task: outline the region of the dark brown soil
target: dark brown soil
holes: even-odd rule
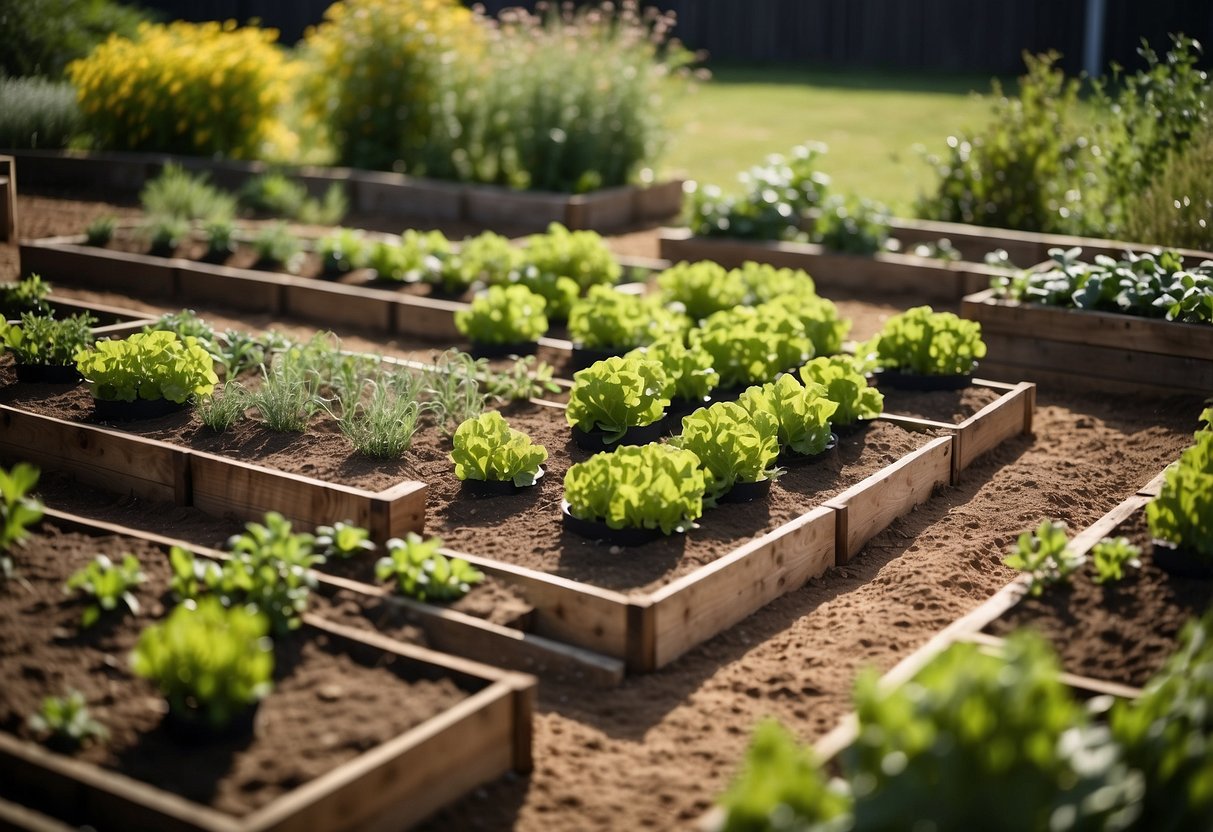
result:
[[[1185,623],[1213,606],[1213,581],[1175,577],[1158,568],[1152,560],[1149,534],[1143,511],[1120,526],[1112,536],[1126,536],[1143,550],[1141,569],[1130,569],[1123,581],[1099,585],[1093,580],[1094,568],[1088,563],[1068,583],[1047,588],[1041,597],[1027,597],[985,629],[992,634],[1003,636],[1020,627],[1029,627],[1042,633],[1060,653],[1065,670],[1076,674],[1141,687],[1158,671],[1178,646],[1178,637]]]
[[[958,424],[999,398],[1004,391],[986,387],[970,386],[958,391],[907,391],[885,387],[880,388],[884,396],[884,413],[892,415],[908,416],[940,422]]]
[[[258,709],[255,737],[190,744],[188,752],[159,726],[166,707],[152,684],[131,675],[127,660],[142,628],[163,615],[171,602],[167,589],[168,565],[161,551],[137,540],[64,533],[49,525],[15,553],[20,578],[0,586],[0,711],[0,729],[31,738],[25,719],[38,708],[42,698],[76,689],[85,694],[92,716],[108,728],[109,742],[84,749],[76,756],[230,813],[243,815],[453,706],[467,695],[449,681],[408,680],[401,662],[385,661],[371,667],[356,660],[324,636],[304,631],[276,640],[275,688]],[[148,579],[136,592],[142,608],[139,616],[110,615],[86,632],[77,627],[84,605],[62,593],[64,580],[100,552],[116,559],[128,551],[138,556]]]

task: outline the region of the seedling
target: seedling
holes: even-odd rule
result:
[[[118,565],[103,554],[99,554],[89,564],[72,574],[64,586],[65,594],[76,592],[93,599],[82,615],[81,627],[86,629],[94,625],[104,613],[109,613],[124,607],[133,615],[139,615],[140,605],[132,590],[147,579],[135,555],[127,553]]]
[[[1132,544],[1124,536],[1115,538],[1104,538],[1091,548],[1092,563],[1096,572],[1095,583],[1103,584],[1121,580],[1125,577],[1126,567],[1140,568],[1140,563],[1141,548]]]
[[[36,484],[40,474],[39,469],[27,463],[18,463],[9,470],[0,468],[0,580],[11,578],[14,572],[12,554],[15,547],[23,544],[29,532],[29,528],[43,517],[43,507],[40,501],[28,495]]]
[[[504,402],[523,401],[549,393],[559,392],[561,387],[553,382],[554,368],[545,362],[538,360],[536,356],[531,355],[514,360],[508,369],[497,371],[487,368],[485,376],[485,385],[490,395]]]
[[[116,219],[111,215],[104,215],[95,219],[86,226],[85,233],[87,245],[101,247],[105,246],[112,240],[116,225]]]
[[[319,526],[315,531],[314,547],[326,558],[335,558],[346,559],[375,551],[376,547],[368,530],[347,521],[339,521],[330,526]]]
[[[27,726],[47,745],[69,751],[94,742],[104,743],[109,736],[106,728],[91,716],[84,696],[80,691],[72,690],[62,697],[50,696],[43,699],[38,712],[28,717]]]
[[[1046,519],[1038,527],[1035,532],[1025,531],[1018,538],[1016,549],[1003,560],[1007,566],[1025,572],[1030,576],[1029,593],[1034,596],[1041,596],[1045,587],[1066,581],[1083,562],[1069,547],[1065,524],[1052,522]]]
[[[0,319],[0,344],[13,355],[17,363],[28,365],[67,366],[74,364],[76,354],[93,343],[91,328],[98,321],[89,314],[83,313],[57,320],[51,316],[41,316],[30,313],[23,313],[19,324],[8,325]]]
[[[386,543],[388,554],[376,563],[376,575],[380,581],[393,581],[401,593],[421,601],[449,602],[460,599],[469,592],[471,587],[483,581],[484,575],[464,560],[457,558],[448,558],[438,551],[442,545],[442,539],[435,537],[425,539],[411,531],[405,539],[393,538]]]

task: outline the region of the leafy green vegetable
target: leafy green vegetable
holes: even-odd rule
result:
[[[367,263],[372,245],[365,239],[362,232],[355,229],[339,228],[320,238],[316,245],[316,251],[322,260],[322,267],[325,273],[330,274],[346,273],[364,267]]]
[[[1096,572],[1095,583],[1102,584],[1124,579],[1126,567],[1140,568],[1141,548],[1132,544],[1124,536],[1115,538],[1104,538],[1091,548],[1092,563]]]
[[[919,306],[889,318],[878,335],[856,352],[860,355],[875,353],[877,366],[925,375],[964,375],[972,372],[978,360],[986,355],[986,345],[981,339],[981,323],[962,319],[950,312],[935,312],[928,306]]]
[[[448,293],[461,292],[477,284],[496,285],[508,282],[510,274],[521,265],[522,252],[510,242],[508,238],[490,231],[486,231],[477,236],[464,240],[457,251],[446,256],[439,271],[428,274],[426,279]]]
[[[116,225],[115,216],[106,214],[99,216],[88,224],[85,229],[86,244],[91,246],[104,247],[112,240]]]
[[[1040,596],[1046,586],[1066,581],[1083,562],[1069,547],[1065,523],[1056,523],[1047,519],[1042,521],[1035,532],[1026,531],[1018,536],[1016,549],[1004,558],[1004,563],[1009,567],[1028,573],[1030,577],[1029,591],[1032,596]]]
[[[549,318],[553,320],[566,320],[573,305],[581,293],[576,281],[569,277],[540,271],[536,266],[525,263],[522,267],[510,273],[508,281],[504,279],[499,285],[516,285],[524,287],[544,298],[547,304],[546,311]]]
[[[665,371],[668,382],[664,394],[672,400],[680,400],[686,402],[700,402],[719,385],[720,375],[713,369],[713,357],[699,345],[687,347],[680,337],[666,336],[646,346],[631,351],[624,357],[658,361]]]
[[[706,482],[697,457],[693,452],[657,443],[641,446],[623,446],[613,451],[596,454],[586,461],[569,467],[564,480],[564,496],[571,514],[578,518],[605,522],[611,528],[639,528],[660,529],[664,534],[685,531],[702,515]]]
[[[99,341],[91,349],[79,351],[76,356],[77,370],[91,383],[94,397],[108,401],[125,401],[166,399],[182,404],[192,397],[211,394],[218,380],[211,356],[191,338],[181,340],[173,332],[159,331],[134,334],[123,340]]]
[[[473,300],[469,309],[461,310],[455,313],[455,323],[461,333],[477,344],[510,344],[533,343],[547,332],[548,322],[545,312],[547,303],[543,297],[522,286],[493,286]]]
[[[376,547],[368,530],[347,521],[339,521],[330,525],[320,526],[315,530],[314,547],[326,558],[335,558],[348,559],[357,555],[375,551]]]
[[[409,229],[402,234],[400,242],[378,242],[373,245],[368,256],[367,265],[376,271],[380,279],[411,283],[425,280],[441,271],[443,259],[450,255],[452,245],[440,231],[420,232]]]
[[[689,339],[691,346],[701,348],[711,356],[713,366],[720,376],[720,387],[729,388],[744,385],[761,384],[773,379],[778,373],[803,364],[814,355],[813,345],[807,334],[803,321],[780,304],[771,303],[753,307],[744,307],[715,313],[704,320],[699,328],[691,331]]]
[[[618,441],[629,428],[652,424],[661,418],[671,401],[665,394],[668,383],[665,371],[658,362],[641,358],[611,357],[575,373],[565,418],[571,426],[587,432],[597,429],[605,430],[604,443],[611,444]]]
[[[522,401],[548,393],[557,393],[562,388],[553,381],[554,367],[529,354],[512,362],[508,369],[498,371],[488,368],[485,377],[485,385],[490,395],[506,402]]]
[[[738,404],[757,421],[759,413],[766,413],[773,419],[777,430],[778,444],[784,449],[803,455],[811,455],[823,452],[831,440],[831,418],[839,405],[829,399],[827,388],[812,382],[802,385],[790,374],[784,374],[773,383],[748,388],[738,399]]]
[[[1151,534],[1156,538],[1168,541],[1191,553],[1202,562],[1213,562],[1213,430],[1196,432],[1195,444],[1184,451],[1177,462],[1167,469],[1159,494],[1146,506],[1147,520]]]
[[[741,281],[745,288],[749,302],[759,304],[768,302],[785,296],[810,297],[817,297],[815,283],[808,273],[800,269],[778,268],[770,264],[746,261],[741,267],[730,272],[730,279]]]
[[[720,402],[698,410],[683,418],[680,434],[671,441],[672,446],[692,451],[698,457],[705,481],[705,504],[712,505],[738,482],[749,483],[777,477],[780,471],[773,466],[779,453],[778,426],[774,417],[765,411],[751,413],[736,403]]]
[[[81,622],[82,628],[89,628],[99,620],[103,612],[112,612],[122,605],[133,614],[138,615],[140,606],[132,590],[147,579],[135,555],[127,553],[120,564],[113,563],[106,555],[102,554],[70,576],[64,587],[66,593],[77,591],[93,600],[85,610]]]
[[[836,305],[828,299],[808,293],[782,295],[770,301],[764,308],[781,307],[800,321],[816,355],[831,355],[841,352],[842,344],[852,325],[851,320],[840,318]]]
[[[40,316],[29,313],[23,313],[19,324],[9,325],[0,319],[0,341],[8,352],[12,353],[17,363],[29,365],[69,366],[75,363],[75,355],[93,342],[91,328],[98,321],[89,314],[83,313],[58,320],[51,316]]]
[[[627,350],[649,343],[663,336],[681,337],[689,326],[689,321],[683,316],[665,308],[657,297],[624,293],[607,286],[594,285],[586,298],[574,302],[568,315],[568,329],[573,343],[586,348]]]
[[[293,272],[298,271],[303,253],[302,243],[290,230],[284,222],[275,222],[263,227],[253,239],[253,248],[257,255],[258,264],[271,266]]]
[[[540,473],[540,465],[549,456],[543,446],[533,444],[525,433],[511,428],[499,412],[491,411],[477,418],[468,420],[461,424],[453,436],[453,450],[449,457],[455,465],[455,473],[458,480],[511,481],[517,486],[533,485]]]
[[[394,581],[400,593],[421,601],[449,602],[460,599],[470,591],[471,587],[483,581],[485,576],[463,559],[447,557],[438,551],[442,546],[442,539],[435,537],[425,539],[410,531],[405,539],[393,538],[386,543],[388,554],[376,563],[376,575],[379,580]]]
[[[206,597],[196,602],[188,601],[176,607],[162,624],[150,626],[143,631],[131,656],[133,673],[155,683],[168,702],[170,711],[187,721],[207,721],[213,729],[220,729],[266,695],[271,690],[274,661],[267,617],[247,606],[224,607],[217,597]]]
[[[265,525],[250,522],[245,525],[246,532],[228,539],[229,557],[218,570],[208,569],[206,573],[207,588],[230,606],[241,604],[252,605],[267,617],[276,632],[282,633],[299,628],[301,621],[300,616],[306,611],[310,594],[317,584],[312,567],[324,562],[324,557],[315,552],[315,538],[308,533],[293,533],[291,523],[278,513],[270,512],[265,515]]]
[[[190,235],[191,225],[188,219],[176,216],[155,214],[148,217],[143,224],[142,231],[148,240],[150,254],[157,256],[169,257],[181,246]]]
[[[819,357],[811,360],[800,369],[799,374],[806,387],[810,384],[819,384],[826,388],[828,398],[839,406],[832,416],[832,423],[838,425],[849,425],[861,419],[873,419],[883,412],[884,396],[878,389],[869,386],[865,377],[855,369],[853,361],[843,357]]]
[[[29,528],[43,517],[43,506],[41,502],[28,494],[39,480],[40,470],[27,463],[18,463],[9,469],[0,468],[0,582],[13,576],[14,569],[12,554],[14,548],[24,543]]]
[[[594,285],[612,285],[620,280],[622,269],[601,236],[595,231],[570,231],[559,223],[552,223],[544,234],[533,235],[527,239],[523,247],[523,261],[534,268],[539,274],[569,278],[575,282],[580,292],[584,292]]]
[[[0,318],[9,319],[17,318],[24,313],[48,314],[51,310],[45,299],[50,293],[52,287],[36,274],[31,274],[24,279],[16,282],[0,283]]]
[[[75,689],[63,697],[49,696],[42,700],[39,710],[27,719],[29,729],[48,743],[74,749],[93,742],[105,742],[109,735],[107,729],[91,716],[84,695]]]
[[[694,321],[701,320],[719,311],[728,310],[743,304],[747,297],[747,287],[737,271],[728,272],[714,261],[701,261],[693,263],[680,262],[661,272],[656,279],[664,303],[676,303],[682,305],[687,315]]]

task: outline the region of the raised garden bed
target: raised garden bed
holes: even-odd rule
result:
[[[803,269],[812,276],[819,290],[871,293],[910,293],[939,302],[954,302],[989,285],[989,278],[1002,273],[998,270],[980,263],[950,262],[902,254],[883,253],[867,256],[836,253],[816,244],[739,240],[693,236],[688,229],[663,228],[660,239],[660,256],[670,262],[711,260],[727,268],[739,267],[746,261],[765,263],[781,268]]]
[[[153,687],[121,671],[112,657],[126,656],[142,626],[165,612],[169,571],[163,548],[135,538],[58,529],[54,519],[46,521],[17,559],[22,583],[0,594],[0,607],[8,608],[5,644],[21,646],[5,654],[6,693],[0,738],[0,793],[73,824],[86,823],[98,829],[266,830],[270,829],[403,827],[420,820],[443,805],[510,770],[529,771],[534,679],[307,617],[301,630],[278,642],[275,689],[259,708],[255,738],[222,739],[184,754],[180,744],[165,735]],[[81,605],[63,597],[61,586],[68,575],[100,551],[115,557],[129,551],[138,555],[149,580],[136,591],[143,601],[141,613],[77,633]],[[110,741],[67,757],[29,741],[22,723],[44,695],[61,693],[69,686],[80,690],[110,731]]]
[[[989,353],[981,368],[983,375],[1007,380],[1024,379],[1119,392],[1141,391],[1164,392],[1194,391],[1205,393],[1213,391],[1213,327],[1112,313],[1059,308],[995,298],[991,289],[963,298],[961,316],[980,322]]]
[[[0,155],[0,242],[8,242],[18,238],[18,227],[16,206],[17,202],[17,182],[13,156],[5,155]]]
[[[392,173],[341,168],[303,168],[289,173],[318,195],[334,183],[342,186],[352,207],[359,212],[411,217],[431,221],[465,221],[493,227],[542,231],[552,222],[559,222],[571,229],[610,230],[672,218],[682,212],[682,181],[674,180],[647,186],[624,186],[583,194],[567,194],[516,191],[502,187],[444,182]],[[214,183],[235,190],[250,178],[271,170],[265,163],[218,160],[162,154],[106,153],[18,150],[9,152],[20,166],[23,180],[31,186],[88,186],[108,192],[137,193],[145,183],[159,175],[165,164],[174,163],[192,171],[209,173]]]

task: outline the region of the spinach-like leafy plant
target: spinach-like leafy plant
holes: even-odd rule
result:
[[[656,443],[642,446],[625,446],[608,453],[600,453],[569,468],[564,479],[564,496],[572,515],[581,519],[605,522],[609,528],[640,528],[659,529],[666,535],[689,529],[702,514],[706,483],[696,455],[690,451]]]
[[[74,364],[76,354],[93,342],[91,328],[97,321],[90,314],[82,313],[57,320],[50,316],[40,316],[29,313],[24,313],[19,324],[8,325],[0,319],[0,344],[13,355],[17,363],[28,365],[66,366]]]
[[[728,272],[714,261],[700,261],[694,263],[680,262],[661,272],[656,278],[663,302],[681,304],[689,317],[695,322],[720,311],[732,309],[744,303],[747,297],[747,286],[737,270]]]
[[[99,341],[91,349],[79,351],[76,356],[77,369],[91,384],[94,397],[107,401],[166,400],[183,404],[192,397],[211,394],[218,380],[211,356],[191,338],[181,340],[173,332],[159,331],[134,334],[123,340]]]
[[[688,347],[680,337],[668,336],[659,339],[648,345],[629,352],[625,357],[659,361],[671,385],[666,388],[668,398],[685,402],[700,403],[720,383],[720,374],[714,370],[712,356],[698,344]]]
[[[1025,572],[1030,576],[1029,591],[1032,596],[1040,596],[1047,586],[1066,581],[1083,562],[1069,547],[1065,524],[1045,519],[1034,532],[1027,530],[1018,536],[1016,548],[1003,559],[1007,566]]]
[[[682,420],[681,433],[672,440],[671,445],[691,451],[698,457],[705,479],[705,504],[712,505],[738,482],[750,483],[774,478],[782,472],[773,466],[779,453],[778,426],[774,417],[765,411],[749,412],[738,403],[720,402],[693,412]]]
[[[568,315],[569,334],[576,345],[596,349],[627,350],[649,343],[665,335],[681,337],[690,324],[684,316],[667,310],[657,298],[620,292],[611,287],[596,285],[591,287],[587,297],[574,303]]]
[[[67,594],[76,591],[93,600],[84,611],[81,621],[82,628],[89,628],[99,620],[103,612],[111,612],[123,606],[132,614],[137,615],[141,609],[132,589],[147,580],[139,561],[134,555],[126,553],[120,563],[114,563],[104,554],[99,555],[88,564],[72,574],[63,588]]]
[[[40,470],[27,463],[18,463],[10,469],[0,468],[0,581],[10,578],[14,570],[12,552],[15,547],[24,543],[29,528],[43,517],[43,506],[41,502],[28,494],[39,480]]]
[[[661,418],[671,401],[665,394],[668,383],[664,369],[658,362],[641,358],[613,357],[598,362],[575,374],[566,414],[569,425],[588,433],[598,428],[604,431],[604,444],[616,443],[629,428],[649,425]]]
[[[217,570],[207,570],[207,588],[229,605],[251,604],[267,616],[275,631],[281,633],[298,628],[308,604],[310,593],[317,586],[312,567],[324,562],[324,557],[315,552],[315,537],[306,533],[293,533],[291,523],[275,511],[265,514],[265,525],[253,522],[245,524],[246,531],[229,539],[228,545],[231,555]]]
[[[326,558],[334,557],[344,559],[375,551],[376,547],[368,530],[347,521],[338,521],[330,525],[320,526],[315,530],[314,547]]]
[[[108,730],[91,716],[85,697],[80,691],[72,690],[62,697],[50,696],[43,699],[38,711],[27,719],[29,729],[49,744],[72,750],[94,742],[103,743],[108,737]]]
[[[548,458],[547,450],[541,445],[535,445],[525,433],[511,428],[499,412],[491,411],[477,418],[468,420],[459,426],[453,437],[453,450],[449,457],[454,464],[456,477],[460,480],[509,481],[518,486],[531,486],[540,475],[540,464]]]
[[[747,389],[738,399],[738,404],[756,419],[758,413],[765,412],[771,416],[776,426],[779,446],[784,449],[801,455],[812,455],[825,451],[831,439],[831,418],[839,405],[828,398],[828,391],[824,386],[811,382],[803,385],[790,374],[784,374],[773,383]]]
[[[1101,584],[1122,580],[1125,576],[1126,567],[1138,568],[1141,564],[1140,558],[1141,549],[1122,536],[1115,538],[1105,538],[1094,545],[1090,551],[1095,574],[1094,583]]]
[[[962,319],[950,312],[935,312],[928,306],[919,306],[890,318],[877,336],[859,351],[861,355],[871,352],[875,354],[877,366],[924,375],[964,375],[972,372],[978,360],[986,355],[986,345],[981,339],[981,323]]]
[[[241,605],[225,608],[217,597],[205,597],[197,601],[187,601],[177,606],[163,623],[150,626],[143,631],[131,656],[131,665],[134,673],[155,683],[167,701],[170,711],[186,722],[207,722],[213,729],[221,729],[271,691],[274,661],[267,617],[251,607]]]
[[[838,425],[850,425],[861,419],[873,419],[883,412],[884,396],[879,390],[868,385],[867,379],[855,369],[854,363],[850,358],[822,356],[811,360],[800,369],[799,374],[805,385],[818,384],[826,388],[826,397],[838,405],[832,417],[832,423]]]
[[[426,539],[411,531],[405,539],[393,538],[386,543],[388,554],[376,563],[377,579],[394,582],[401,593],[421,601],[449,602],[460,599],[470,591],[471,587],[483,581],[485,576],[465,560],[458,558],[448,558],[439,551],[443,542],[436,537]]]
[[[493,286],[473,300],[469,309],[459,310],[455,315],[456,328],[476,344],[522,344],[535,342],[548,331],[548,321],[545,311],[547,305],[544,298],[523,286],[516,285],[507,287]]]
[[[1153,537],[1172,543],[1191,554],[1202,562],[1213,562],[1213,431],[1204,430],[1196,433],[1195,444],[1184,451],[1177,462],[1168,468],[1159,494],[1146,507],[1148,526]]]

